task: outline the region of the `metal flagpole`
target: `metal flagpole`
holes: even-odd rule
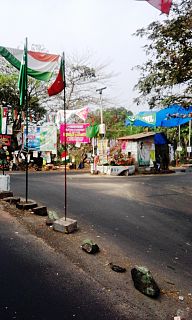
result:
[[[65,89],[66,85],[65,74],[65,56],[63,51],[62,60],[62,71],[64,86],[63,94],[64,104],[63,103],[64,107],[64,144],[65,156],[64,173],[64,212],[65,220],[66,222],[67,214],[67,184],[66,167],[66,158],[67,152],[66,135],[66,98]]]
[[[102,160],[102,174],[104,170],[103,164],[104,160],[104,155],[103,140],[105,135],[105,131],[103,121],[103,111],[102,98],[102,94],[103,90],[104,90],[108,87],[102,87],[104,88],[96,89],[96,92],[99,92],[100,96],[100,109],[101,125],[100,130],[101,140],[101,144]]]
[[[27,71],[28,60],[27,58],[28,48],[28,44],[27,39],[26,37],[25,52],[24,56],[25,60],[24,62],[25,64],[24,74],[25,88],[25,93],[26,111],[26,156],[25,154],[26,160],[26,204],[28,201],[28,120],[29,116],[28,103],[28,98],[27,94],[28,88]]]
[[[191,120],[189,120],[189,140],[188,144],[189,148],[191,148]],[[188,156],[190,160],[191,150],[191,149],[189,149]]]

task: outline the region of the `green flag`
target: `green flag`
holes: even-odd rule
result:
[[[20,96],[20,106],[24,106],[26,96],[27,92],[26,93],[27,89],[27,49],[25,44],[23,55],[22,61],[21,62],[20,71],[18,84]]]
[[[90,126],[89,125],[86,129],[86,136],[90,138],[96,137],[98,135],[99,131],[99,126],[95,124],[96,125]]]

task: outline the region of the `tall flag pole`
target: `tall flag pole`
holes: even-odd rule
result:
[[[26,106],[26,204],[28,201],[28,160],[29,162],[28,155],[28,136],[29,122],[28,124],[29,118],[28,101],[28,80],[27,73],[28,59],[27,55],[28,51],[28,42],[26,37],[25,55],[25,66],[26,64],[25,70],[25,74],[26,88],[25,92]]]
[[[63,98],[64,118],[64,144],[65,156],[64,175],[64,189],[65,187],[64,194],[64,211],[65,221],[67,218],[67,188],[66,161],[67,150],[66,135],[66,125],[67,121],[66,106],[66,96],[65,89],[66,85],[65,74],[65,58],[64,51],[61,58],[61,60],[59,72],[55,80],[52,84],[48,89],[48,95],[51,96],[56,95],[63,91]]]
[[[29,116],[28,107],[28,100],[27,93],[28,89],[27,72],[27,63],[28,65],[27,56],[27,48],[28,44],[27,41],[27,37],[25,43],[24,48],[23,55],[20,67],[20,71],[18,85],[20,93],[20,105],[23,110],[25,110],[26,116],[26,133],[25,131],[26,139],[26,153],[25,157],[26,161],[26,204],[28,201],[28,114]]]
[[[64,193],[65,191],[64,206],[64,213],[65,219],[66,221],[67,215],[67,182],[66,165],[67,167],[66,161],[67,151],[66,134],[66,123],[67,125],[66,116],[66,93],[65,89],[66,85],[65,72],[65,56],[63,51],[62,61],[61,59],[61,64],[63,79],[63,84],[64,88],[63,93],[64,104],[63,102],[64,110],[64,143],[65,155],[64,178],[64,183],[65,187]]]

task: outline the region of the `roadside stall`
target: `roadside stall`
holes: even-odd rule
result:
[[[118,144],[121,149],[123,155],[127,155],[134,159],[137,169],[142,168],[146,169],[146,171],[150,171],[152,168],[156,168],[157,163],[160,157],[160,164],[163,169],[168,169],[169,159],[169,150],[168,141],[164,133],[146,132],[132,135],[118,138]]]

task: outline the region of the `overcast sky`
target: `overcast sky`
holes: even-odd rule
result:
[[[95,61],[102,63],[109,63],[108,69],[119,75],[113,81],[113,89],[108,88],[102,93],[109,97],[116,97],[120,106],[124,106],[135,113],[139,111],[146,110],[146,106],[135,106],[132,101],[136,93],[132,90],[139,77],[138,72],[130,70],[136,65],[145,61],[146,57],[142,48],[144,41],[131,35],[138,29],[146,26],[153,21],[165,19],[166,17],[145,1],[125,0],[5,0],[1,2],[1,8],[0,23],[1,27],[0,38],[0,45],[8,47],[18,47],[22,48],[26,37],[28,38],[28,47],[30,48],[32,44],[41,44],[51,53],[61,54],[64,50],[66,56],[76,54],[82,55],[89,51],[93,56]]]

